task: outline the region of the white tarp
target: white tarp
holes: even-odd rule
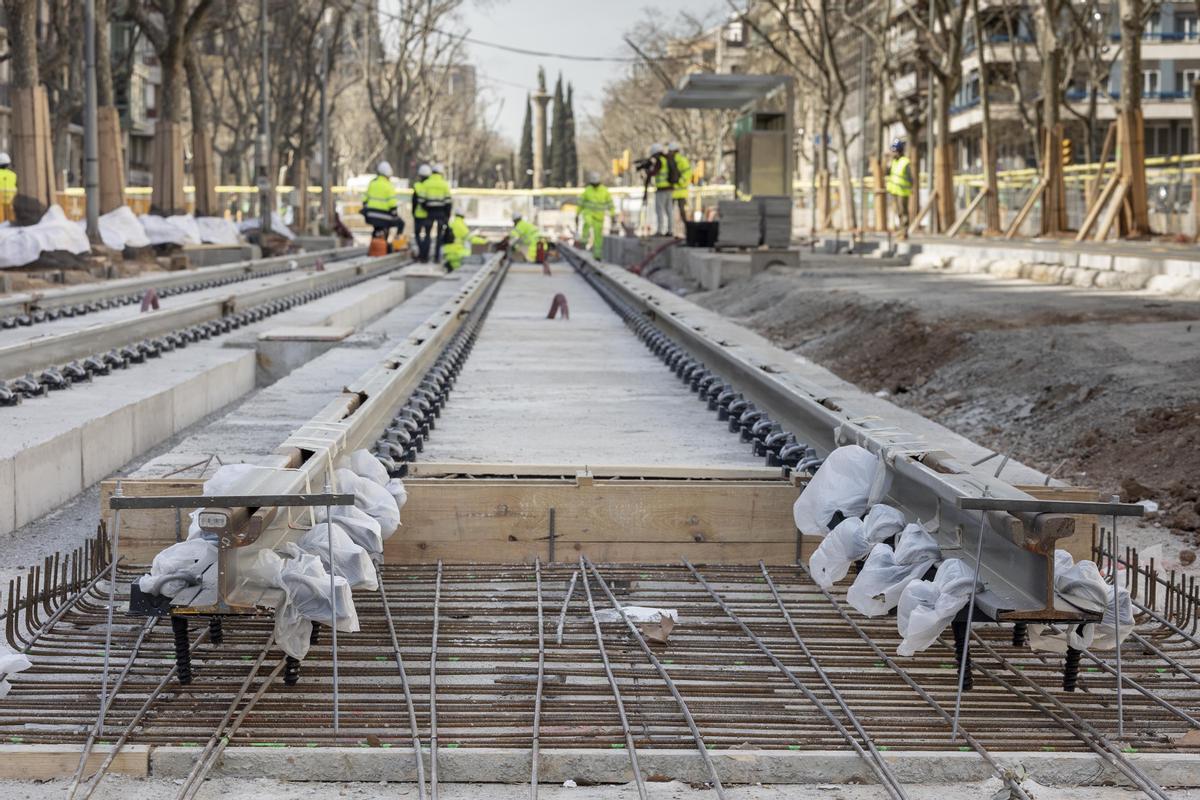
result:
[[[33,263],[45,252],[64,251],[77,255],[90,253],[91,247],[86,234],[80,226],[68,219],[60,206],[52,204],[39,222],[31,226],[19,227],[6,223],[0,225],[0,268],[17,267]]]
[[[187,231],[172,222],[172,218],[166,218],[156,215],[146,214],[139,218],[150,244],[156,246],[169,244],[180,245],[200,243],[198,238],[189,241]]]
[[[281,235],[290,240],[294,240],[296,236],[288,227],[283,219],[278,213],[273,211],[271,215],[271,233]],[[239,226],[239,230],[244,234],[254,231],[258,231],[261,226],[261,220],[257,217],[247,217]]]
[[[838,511],[845,517],[861,517],[869,507],[883,499],[888,490],[888,472],[882,458],[857,445],[839,447],[831,452],[795,502],[793,511],[796,526],[802,533],[823,535],[830,530],[830,523]]]
[[[332,524],[333,556],[332,561],[336,575],[347,579],[353,589],[378,590],[377,574],[375,566],[365,549],[354,543],[346,531],[335,522]],[[325,569],[329,571],[331,562],[329,542],[330,526],[325,523],[316,524],[300,538],[299,545],[305,551],[320,558]]]
[[[237,226],[231,221],[221,217],[195,217],[194,222],[200,238],[203,243],[224,245],[236,245],[241,244],[241,238]]]
[[[173,597],[189,586],[206,585],[215,585],[217,574],[215,567],[218,553],[216,542],[203,538],[192,538],[168,547],[158,553],[153,560],[150,573],[139,578],[139,585],[142,591],[152,594]]]
[[[1099,623],[1076,624],[1036,625],[1029,627],[1030,646],[1033,650],[1063,654],[1070,647],[1077,650],[1113,650],[1117,644],[1116,634],[1118,626],[1114,624],[1114,588],[1104,580],[1095,563],[1089,560],[1075,562],[1070,553],[1064,550],[1055,550],[1055,587],[1056,595],[1079,609],[1104,615]],[[1117,590],[1117,604],[1120,617],[1120,641],[1124,642],[1131,632],[1134,624],[1131,601],[1128,590],[1122,587]]]
[[[614,608],[597,611],[596,618],[600,623],[608,623],[621,621],[622,615],[630,621],[636,624],[656,624],[661,622],[664,618],[678,624],[678,613],[676,609],[635,606],[623,606],[620,612]]]
[[[30,668],[32,665],[28,657],[22,654],[0,652],[0,699],[5,698],[12,687],[7,679],[10,676]]]
[[[167,222],[180,230],[184,233],[186,244],[200,244],[203,242],[201,232],[195,218],[187,214],[182,215],[173,215],[167,218]]]
[[[368,478],[361,477],[349,469],[335,469],[336,485],[341,491],[354,493],[355,499],[354,505],[380,524],[380,536],[385,540],[394,534],[400,523],[400,515],[397,502],[391,493],[382,485]]]
[[[128,248],[140,248],[149,246],[150,242],[140,221],[129,207],[123,205],[99,217],[99,230],[103,244],[110,249],[120,252]],[[80,221],[79,225],[86,231],[86,221]]]

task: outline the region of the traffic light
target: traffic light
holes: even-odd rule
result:
[[[621,162],[622,173],[628,172],[631,168],[632,165],[631,160],[631,150],[627,147],[623,152]]]
[[[1064,167],[1069,165],[1072,160],[1072,145],[1070,139],[1061,139],[1061,154],[1062,164]]]
[[[618,177],[623,174],[622,163],[620,159],[615,158],[611,160],[611,169],[613,177]]]
[[[692,174],[692,183],[698,185],[702,182],[706,175],[706,161],[700,158],[693,167]]]

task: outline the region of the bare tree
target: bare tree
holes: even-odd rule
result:
[[[37,18],[38,0],[4,0],[7,23],[8,47],[11,64],[12,105],[15,132],[13,138],[13,165],[18,176],[18,192],[13,205],[17,224],[31,224],[39,219],[53,199],[53,159],[51,148],[48,103],[45,90],[40,81],[37,32]]]

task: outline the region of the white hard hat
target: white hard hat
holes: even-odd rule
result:
[[[0,152],[0,168],[7,167],[11,165],[11,160],[9,154],[6,152]]]
[[[671,152],[680,150],[680,143],[673,141],[667,145],[667,150]]]
[[[426,163],[422,163],[418,168],[417,172],[418,176],[423,178],[429,176],[432,172],[430,165]]]
[[[457,216],[461,216],[465,217],[465,210],[462,206],[454,208],[454,214]]]
[[[650,147],[649,151],[650,155],[658,155],[664,153],[664,146],[660,143],[653,143]]]
[[[431,168],[432,172],[444,174],[445,168],[442,163],[438,162],[433,164]]]
[[[513,222],[517,222],[523,218],[523,213],[519,212],[513,212],[512,217]]]
[[[601,179],[599,173],[595,171],[589,171],[586,176],[588,183],[595,184],[599,183]]]
[[[392,177],[394,173],[392,167],[388,161],[384,160],[379,162],[377,168],[377,173],[386,177]]]

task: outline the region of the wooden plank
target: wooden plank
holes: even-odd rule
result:
[[[919,211],[907,229],[907,234],[911,236],[917,232],[924,218],[934,206],[937,199],[937,190],[934,189],[927,200],[925,205]]]
[[[98,109],[98,134],[100,193],[100,213],[111,212],[124,204],[124,162],[119,113],[115,107],[107,106]]]
[[[1114,173],[1090,208],[1076,236],[1076,242],[1085,240],[1092,228],[1103,211],[1106,203],[1121,179],[1118,173]]]
[[[988,190],[985,186],[976,196],[968,206],[963,215],[957,219],[951,228],[947,231],[947,235],[951,237],[956,236],[968,220],[972,214],[988,194]]]
[[[555,561],[573,562],[583,555],[596,562],[617,563],[677,564],[682,557],[698,564],[753,564],[760,560],[770,564],[791,564],[795,563],[796,545],[794,540],[785,542],[741,543],[702,543],[587,542],[557,543]],[[437,562],[465,564],[530,563],[537,557],[544,561],[549,560],[547,543],[501,542],[486,542],[469,549],[457,544],[441,542],[402,541],[400,533],[385,545],[385,563],[424,564]],[[811,553],[817,546],[815,541],[805,541],[805,553]]]
[[[1035,187],[1027,200],[1008,228],[1005,233],[1005,238],[1013,238],[1027,217],[1031,212],[1037,201],[1046,189],[1048,183],[1046,178],[1042,178]]]
[[[127,510],[121,512],[121,549],[133,561],[145,561],[146,553],[151,557],[160,550],[176,541],[176,511],[169,509]],[[201,495],[203,490],[203,479],[121,479],[122,494],[129,496],[142,496]],[[117,480],[108,479],[101,482],[100,505],[101,520],[109,532],[113,531],[113,512],[108,506],[109,499],[115,491]],[[178,515],[180,535],[186,539],[190,509],[182,509]]]
[[[735,482],[599,481],[589,485],[575,485],[574,481],[417,479],[406,481],[409,499],[402,513],[403,528],[396,538],[470,545],[482,540],[537,541],[548,540],[550,511],[554,508],[556,537],[561,542],[590,541],[627,542],[729,543],[792,541],[796,538],[791,508],[800,491],[787,483]]]
[[[71,778],[78,766],[80,758],[80,747],[76,745],[62,745],[4,744],[0,747],[0,779],[30,781],[42,781]],[[118,753],[110,769],[113,773],[140,778],[148,777],[150,747],[145,745],[127,745]],[[97,745],[90,754],[84,773],[85,779],[94,774],[111,751],[111,746]]]
[[[484,477],[507,476],[542,477],[563,477],[574,476],[581,471],[586,471],[596,478],[622,477],[627,478],[752,480],[768,480],[779,479],[781,469],[770,467],[748,467],[702,466],[692,467],[632,465],[529,464],[476,463],[468,462],[415,462],[409,465],[409,477],[479,476]]]
[[[1121,179],[1109,200],[1103,215],[1097,225],[1095,236],[1093,237],[1095,241],[1102,241],[1106,240],[1124,205],[1130,189],[1130,184],[1126,180]]]

